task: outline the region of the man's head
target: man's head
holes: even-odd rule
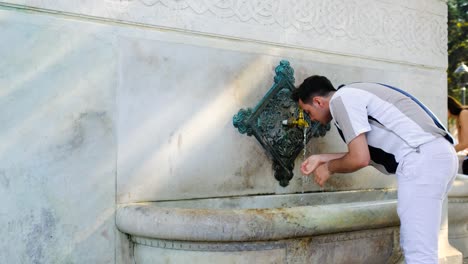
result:
[[[322,76],[315,75],[309,77],[305,79],[301,85],[293,91],[291,96],[294,101],[298,102],[299,106],[308,114],[311,120],[318,121],[323,124],[329,123],[332,119],[329,108],[329,101],[331,97],[336,90],[331,83],[326,77]]]

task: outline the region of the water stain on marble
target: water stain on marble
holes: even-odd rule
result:
[[[134,52],[135,57],[140,61],[144,62],[154,70],[158,69],[161,64],[158,56],[159,55],[152,52],[148,48],[148,46],[143,45],[139,42],[135,41],[132,44],[132,49]],[[167,57],[166,60],[164,61],[167,61]]]
[[[109,237],[108,232],[109,231],[105,230],[100,233],[102,237],[103,237],[108,240],[109,240]]]
[[[254,188],[254,182],[253,178],[258,170],[258,165],[254,162],[247,161],[244,166],[238,169],[237,173],[237,177],[238,176],[242,177],[242,184],[245,188],[250,189]]]
[[[10,185],[10,180],[7,176],[5,171],[4,170],[0,170],[0,185],[4,187],[5,189],[9,189]]]
[[[150,214],[150,211],[149,211],[147,206],[139,206],[135,208],[136,211],[141,213],[142,215],[146,216],[150,216],[151,212]]]
[[[68,141],[63,145],[58,146],[59,149],[62,149],[68,152],[72,152],[80,148],[91,139],[91,135],[95,137],[107,135],[112,135],[112,121],[104,110],[101,112],[89,112],[81,113],[78,118],[73,121],[71,132],[71,135]]]
[[[249,188],[254,188],[255,182],[259,181],[258,177],[262,177],[260,172],[265,169],[265,166],[271,168],[271,161],[267,158],[265,153],[258,144],[251,147],[250,155],[253,157],[246,161],[246,162],[242,167],[242,175],[244,178],[244,185]]]
[[[180,151],[181,148],[183,143],[183,139],[181,134],[179,134],[178,137],[177,142],[178,150]]]
[[[69,146],[71,150],[79,148],[83,143],[84,141],[85,136],[85,132],[82,125],[81,120],[80,122],[81,117],[80,115],[80,119],[77,120],[79,121],[75,121],[73,125],[73,133],[72,137],[69,141],[67,145]]]
[[[171,144],[172,143],[173,137],[175,133],[173,130],[169,135],[168,140],[168,144]]]
[[[48,255],[46,251],[53,242],[56,231],[57,221],[53,213],[50,209],[42,208],[38,221],[38,223],[36,223],[32,226],[32,230],[28,233],[27,237],[26,246],[26,254],[32,263],[36,264],[47,263],[46,259],[47,255]]]
[[[249,152],[249,154],[252,158],[244,161],[234,172],[234,178],[232,178],[224,184],[223,184],[222,188],[227,189],[237,189],[242,190],[255,188],[255,182],[259,181],[258,177],[261,177],[260,172],[263,168],[265,162],[264,155],[256,146],[253,146]]]
[[[353,182],[351,179],[351,177],[346,177],[346,175],[342,176],[340,175],[336,175],[331,177],[330,177],[326,184],[327,186],[328,184],[327,188],[332,188],[335,190],[339,190],[346,189],[352,187],[354,183]]]

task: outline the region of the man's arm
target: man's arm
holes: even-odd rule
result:
[[[330,153],[328,154],[322,154],[312,155],[310,156],[303,162],[301,166],[301,170],[304,175],[308,175],[311,173],[319,166],[334,159],[338,159],[344,156],[347,153]]]
[[[468,111],[461,111],[460,113],[458,122],[459,126],[457,127],[458,131],[458,143],[455,147],[455,150],[458,152],[468,148]]]
[[[348,145],[348,152],[342,157],[338,159],[330,160],[328,163],[328,168],[331,174],[338,172],[341,173],[347,173],[356,171],[364,167],[368,166],[370,161],[370,157],[369,150],[365,133],[362,133],[352,140]]]
[[[337,172],[342,173],[347,173],[356,171],[360,169],[369,165],[370,160],[370,156],[365,133],[362,133],[353,139],[348,145],[348,152],[342,156],[336,159],[332,159],[320,165],[313,171],[314,175],[315,182],[321,186],[327,181],[332,174]]]

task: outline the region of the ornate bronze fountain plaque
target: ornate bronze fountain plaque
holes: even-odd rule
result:
[[[275,69],[274,84],[254,109],[249,108],[240,110],[233,118],[233,124],[242,134],[247,133],[248,136],[254,135],[266,151],[273,162],[273,168],[275,172],[275,177],[283,187],[288,185],[293,176],[294,161],[304,147],[304,137],[306,137],[305,142],[308,142],[312,136],[316,137],[324,135],[330,129],[330,125],[323,126],[316,122],[311,122],[308,116],[304,117],[310,125],[305,134],[304,129],[296,126],[294,127],[283,126],[282,121],[294,116],[298,116],[298,104],[291,99],[291,92],[295,89],[294,82],[294,70],[290,67],[290,63],[283,59]]]

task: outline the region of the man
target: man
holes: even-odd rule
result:
[[[412,96],[398,89],[387,85],[374,83],[355,83],[343,86],[336,90],[328,79],[322,76],[310,76],[293,92],[292,97],[311,119],[327,125],[332,119],[342,138],[348,146],[348,152],[312,155],[304,161],[301,167],[302,173],[308,175],[313,173],[315,182],[321,186],[335,173],[350,173],[370,165],[387,174],[396,174],[398,185],[398,205],[397,210],[401,224],[401,244],[405,257],[406,263],[438,263],[438,234],[440,226],[442,205],[458,169],[458,160],[452,144],[453,140],[447,131],[430,111]]]

